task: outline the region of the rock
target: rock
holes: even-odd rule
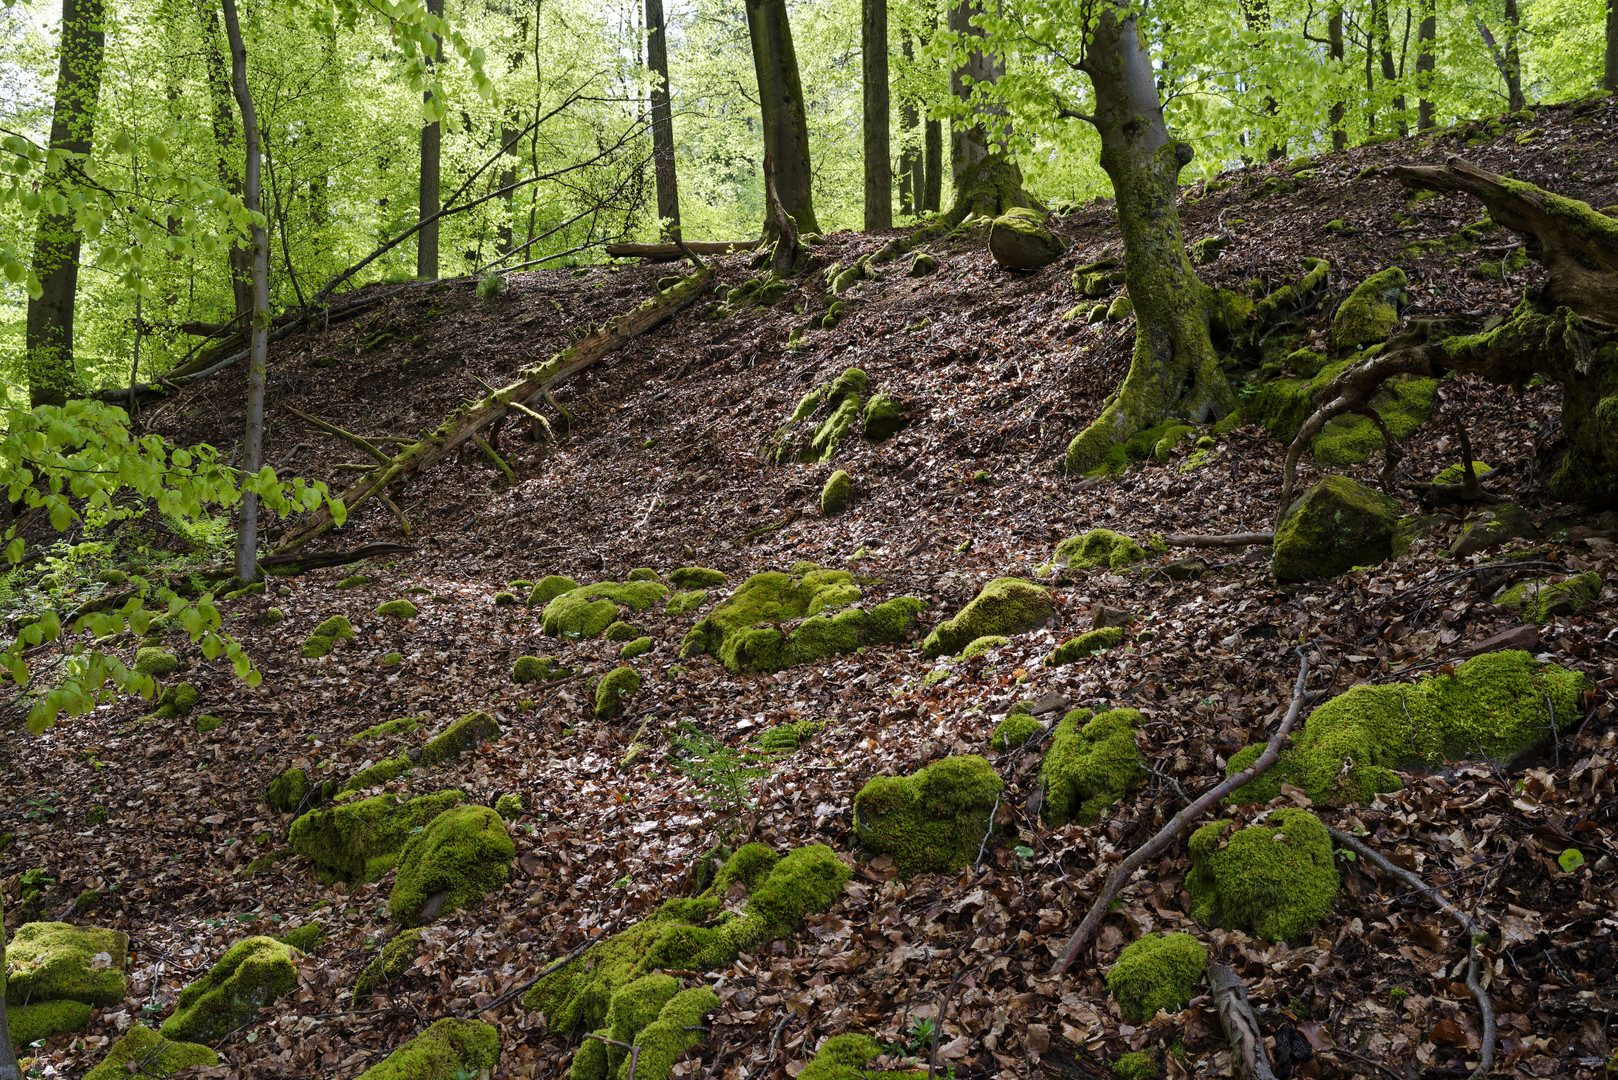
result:
[[[852,481],[850,476],[845,470],[835,470],[827,480],[820,495],[820,504],[822,512],[825,516],[832,516],[841,513],[846,507],[852,496]]]
[[[1044,725],[1034,716],[1026,712],[1014,709],[992,731],[989,744],[992,750],[1007,751],[1021,747],[1031,738],[1044,729]]]
[[[1192,916],[1203,926],[1245,930],[1267,940],[1293,942],[1328,915],[1340,884],[1328,832],[1312,812],[1300,809],[1279,809],[1271,812],[1266,825],[1255,825],[1227,834],[1234,825],[1229,821],[1214,821],[1192,833],[1189,844],[1193,865],[1184,882],[1192,901]]]
[[[1115,647],[1123,641],[1124,631],[1119,627],[1109,627],[1084,632],[1061,643],[1043,660],[1044,666],[1059,666],[1075,662],[1103,650]]]
[[[85,1075],[84,1080],[127,1080],[136,1074],[129,1066],[137,1066],[145,1076],[167,1076],[195,1066],[213,1067],[219,1063],[218,1055],[208,1047],[193,1043],[169,1041],[143,1025],[134,1024],[115,1042],[101,1061]]]
[[[665,606],[665,613],[671,616],[678,616],[697,609],[708,601],[709,593],[705,588],[678,593],[670,597]]]
[[[564,678],[574,674],[572,669],[558,666],[552,656],[521,656],[513,664],[512,678],[515,683],[527,684],[545,680]]]
[[[724,585],[727,579],[725,574],[717,570],[699,567],[682,567],[670,572],[668,578],[676,587],[686,590],[709,589]]]
[[[922,651],[924,659],[932,659],[944,654],[956,654],[976,639],[992,635],[1008,636],[1026,631],[1045,622],[1055,608],[1049,590],[1020,578],[1005,577],[994,580],[985,585],[975,598],[953,618],[942,623],[932,631],[923,643]]]
[[[990,829],[990,814],[1004,783],[985,759],[974,754],[945,758],[906,777],[873,777],[854,799],[854,827],[860,841],[873,851],[891,855],[903,876],[932,871],[943,872],[971,864]]]
[[[499,1058],[499,1036],[495,1026],[477,1020],[446,1017],[436,1021],[415,1037],[360,1075],[357,1080],[451,1080],[457,1077],[482,1077],[492,1075]]]
[[[205,976],[185,988],[177,1000],[174,1011],[158,1031],[165,1039],[215,1042],[256,1016],[259,1010],[297,986],[297,970],[289,946],[270,937],[258,936],[246,938],[230,948]]]
[[[1206,970],[1208,957],[1203,945],[1187,933],[1147,933],[1124,949],[1106,975],[1108,989],[1118,1003],[1124,1018],[1138,1024],[1150,1021],[1159,1011],[1178,1012],[1193,998]]]
[[[621,643],[633,640],[641,635],[640,629],[632,624],[621,621],[616,621],[608,626],[603,636],[607,641]]]
[[[1090,825],[1147,775],[1134,733],[1141,716],[1136,709],[1117,709],[1095,716],[1086,708],[1071,711],[1057,726],[1041,765],[1041,777],[1046,793],[1042,808],[1044,820],[1054,827],[1073,822]]]
[[[375,614],[403,619],[409,619],[417,616],[417,609],[413,603],[406,599],[396,599],[381,603],[375,610]]]
[[[999,635],[987,635],[971,641],[959,654],[958,659],[972,659],[983,655],[987,652],[1000,647],[1009,643],[1009,638]]]
[[[938,260],[929,253],[918,251],[913,257],[907,276],[913,278],[923,277],[931,274],[938,269]]]
[[[1194,265],[1203,265],[1216,261],[1231,242],[1230,236],[1215,236],[1204,237],[1187,246],[1187,252]]]
[[[422,747],[420,761],[424,765],[434,765],[452,761],[465,751],[501,736],[500,726],[488,712],[477,711],[464,715],[444,730],[430,738]]]
[[[989,240],[990,251],[997,264],[1009,270],[1032,271],[1040,269],[1057,261],[1067,251],[1065,242],[1042,225],[1037,215],[1008,213],[997,218],[992,223]]]
[[[1522,612],[1524,619],[1533,622],[1544,622],[1552,618],[1568,616],[1599,599],[1603,582],[1597,571],[1589,571],[1582,574],[1557,580],[1551,578],[1535,579],[1518,583],[1502,591],[1494,600],[1497,605]]]
[[[1461,655],[1469,657],[1504,649],[1520,650],[1529,653],[1539,648],[1541,636],[1538,626],[1522,625],[1495,634],[1462,650]]]
[[[1042,572],[1051,567],[1077,569],[1087,569],[1104,566],[1116,570],[1146,558],[1146,551],[1132,538],[1104,528],[1099,528],[1064,540],[1056,547],[1052,562],[1041,568]]]
[[[1489,549],[1514,538],[1536,539],[1538,533],[1525,510],[1512,504],[1503,504],[1483,511],[1467,522],[1449,553],[1453,558],[1465,558]]]
[[[92,1006],[112,1006],[122,1002],[128,989],[125,976],[129,938],[123,931],[91,927],[81,928],[59,922],[26,923],[18,927],[6,951],[7,980],[5,990],[7,1003],[15,1006],[30,1002],[69,1000]]]
[[[570,577],[559,575],[549,575],[534,584],[526,601],[526,606],[533,607],[545,605],[557,597],[580,588],[578,583]]]
[[[350,881],[372,880],[394,867],[413,831],[464,800],[462,793],[453,789],[416,797],[402,804],[392,795],[382,795],[311,811],[294,821],[288,834],[292,848],[324,869]]]
[[[620,606],[635,611],[647,610],[667,597],[670,590],[660,582],[643,580],[623,583],[603,582],[575,589],[556,596],[545,605],[541,619],[542,630],[548,635],[576,639],[589,639],[601,636],[611,625],[619,620]]]
[[[411,839],[401,855],[397,876],[388,901],[393,919],[405,926],[418,926],[435,920],[439,915],[473,906],[507,882],[515,848],[498,813],[486,806],[463,806],[444,811]]]
[[[86,1026],[94,1010],[90,1005],[73,1000],[38,1001],[23,1005],[9,1005],[8,1010],[9,1033],[14,1051],[20,1053],[32,1043],[55,1034],[76,1031]]]
[[[642,636],[625,643],[620,650],[618,658],[621,661],[626,661],[650,652],[653,647],[653,639],[649,636]]]
[[[623,699],[640,690],[641,680],[639,673],[629,667],[617,667],[605,675],[596,686],[594,693],[594,715],[601,720],[609,719],[623,710]]]
[[[159,647],[146,647],[138,649],[133,668],[137,673],[158,677],[169,674],[179,666],[179,660],[172,653]]]
[[[1029,714],[1037,716],[1064,710],[1069,704],[1069,700],[1062,694],[1055,692],[1049,692],[1032,702],[1026,704],[1026,710]]]
[[[1399,511],[1397,502],[1349,478],[1333,475],[1324,478],[1287,508],[1276,531],[1271,563],[1277,580],[1286,583],[1331,578],[1358,566],[1379,564],[1392,556]]]
[[[357,1007],[370,1003],[375,995],[404,984],[417,957],[422,934],[419,929],[407,929],[398,933],[386,942],[381,949],[360,972],[353,989],[353,1001]]]
[[[1125,627],[1133,620],[1130,614],[1126,609],[1110,607],[1104,604],[1098,603],[1091,608],[1092,628],[1097,629],[1112,627]]]
[[[1132,315],[1134,310],[1132,302],[1126,294],[1121,294],[1112,300],[1107,309],[1104,317],[1107,322],[1120,322]]]
[[[902,402],[884,393],[878,393],[871,396],[864,409],[863,418],[864,437],[869,441],[878,442],[886,440],[896,434],[906,426],[907,420]]]
[[[1405,299],[1404,288],[1408,283],[1408,278],[1400,267],[1392,267],[1371,276],[1357,286],[1339,307],[1333,319],[1331,337],[1340,355],[1350,354],[1360,348],[1385,342],[1398,322],[1399,310]]]

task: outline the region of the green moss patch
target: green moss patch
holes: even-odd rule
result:
[[[495,1026],[477,1020],[446,1017],[436,1021],[421,1033],[359,1076],[358,1080],[448,1080],[463,1076],[477,1077],[491,1075],[499,1059],[499,1036]]]
[[[626,661],[650,652],[653,647],[653,639],[648,636],[641,636],[625,643],[620,650],[618,658],[621,661]]]
[[[1007,751],[1021,747],[1030,739],[1043,730],[1043,724],[1035,717],[1025,712],[1014,710],[998,723],[991,734],[989,746],[994,750]]]
[[[1594,570],[1562,579],[1538,579],[1521,582],[1507,589],[1495,598],[1496,604],[1521,612],[1524,619],[1534,622],[1543,622],[1552,618],[1571,615],[1600,598],[1603,583],[1599,573]]]
[[[623,699],[637,692],[641,685],[641,676],[631,667],[619,667],[604,675],[596,687],[594,697],[594,714],[597,719],[607,719],[618,714],[623,708]]]
[[[649,974],[638,978],[613,994],[603,1027],[595,1034],[638,1048],[634,1074],[636,1080],[667,1080],[676,1057],[703,1041],[702,1016],[720,1004],[717,996],[707,985],[681,990],[679,981],[667,974]],[[627,1080],[633,1051],[595,1039],[582,1041],[570,1069],[571,1080]]]
[[[876,1072],[866,1069],[867,1063],[887,1052],[887,1047],[868,1035],[857,1033],[848,1033],[827,1038],[818,1048],[814,1057],[798,1076],[798,1080],[912,1080],[925,1076],[925,1072],[886,1071]]]
[[[178,999],[174,1011],[158,1031],[165,1039],[217,1041],[236,1028],[252,1020],[261,1009],[297,986],[297,970],[289,946],[270,937],[258,936],[245,939],[230,948],[205,976],[185,988]]]
[[[923,657],[927,659],[959,652],[979,637],[994,635],[1006,636],[1020,633],[1042,624],[1053,612],[1054,604],[1048,589],[1019,578],[1003,577],[987,583],[975,598],[953,618],[942,623],[929,634],[922,646]]]
[[[55,1034],[79,1030],[87,1024],[93,1011],[92,1006],[71,1000],[41,1002],[25,1005],[8,1007],[9,1032],[14,1050],[19,1051],[31,1044]]]
[[[204,714],[195,720],[195,730],[200,734],[205,734],[216,730],[222,726],[224,722],[220,717],[208,714]]]
[[[349,880],[370,880],[380,876],[395,865],[414,828],[425,825],[441,813],[461,803],[464,797],[460,791],[448,790],[400,802],[391,795],[382,795],[309,812],[294,822],[288,835],[292,848],[319,866]]]
[[[1331,340],[1341,355],[1360,348],[1385,342],[1398,322],[1398,310],[1404,299],[1404,289],[1409,281],[1403,270],[1397,267],[1391,267],[1369,277],[1358,285],[1337,309],[1332,321]]]
[[[1088,708],[1070,711],[1057,726],[1041,764],[1041,777],[1046,792],[1041,814],[1047,823],[1057,826],[1071,822],[1092,824],[1147,774],[1134,733],[1141,716],[1136,709],[1116,709],[1093,717]]]
[[[343,590],[362,587],[368,584],[369,578],[363,575],[352,575],[342,579],[333,586],[334,589]]]
[[[1152,1019],[1159,1011],[1178,1012],[1193,998],[1206,970],[1208,959],[1206,949],[1191,935],[1183,933],[1148,933],[1125,948],[1106,975],[1106,982],[1124,1017],[1134,1023],[1143,1023]]]
[[[640,628],[624,621],[616,621],[609,625],[603,635],[607,641],[620,643],[631,641],[638,637],[642,636]]]
[[[1161,1070],[1150,1050],[1125,1052],[1112,1062],[1110,1068],[1117,1080],[1153,1080],[1161,1074]]]
[[[762,752],[777,755],[784,755],[794,752],[823,728],[824,724],[818,721],[807,720],[778,724],[757,734],[752,743]]]
[[[516,820],[524,811],[524,802],[522,796],[516,793],[507,793],[499,796],[495,804],[495,811],[504,819],[508,821]]]
[[[416,606],[410,601],[405,599],[396,599],[381,603],[375,610],[374,614],[404,619],[414,618],[418,614]]]
[[[279,936],[278,940],[305,954],[311,954],[325,935],[325,927],[317,920],[305,923]]]
[[[422,935],[420,929],[409,929],[400,932],[388,941],[364,967],[356,979],[353,991],[353,1002],[357,1006],[368,1004],[375,995],[403,982],[417,957]]]
[[[1098,567],[1120,569],[1145,558],[1147,553],[1141,545],[1131,538],[1101,527],[1063,541],[1056,548],[1051,562],[1041,569],[1056,568],[1088,569]]]
[[[104,1058],[85,1076],[85,1080],[128,1080],[133,1075],[166,1076],[194,1066],[212,1067],[219,1063],[218,1055],[208,1047],[194,1043],[169,1041],[143,1025],[135,1024],[113,1044]],[[131,1071],[130,1065],[137,1065],[142,1071],[139,1075]]]
[[[574,579],[560,575],[549,575],[534,584],[525,602],[528,607],[544,606],[557,597],[573,591],[580,587]]]
[[[682,615],[701,607],[708,602],[709,592],[705,589],[697,589],[689,591],[677,593],[670,597],[665,606],[665,613],[672,616]]]
[[[144,719],[174,719],[186,716],[195,708],[199,699],[199,690],[190,682],[180,682],[164,689],[157,699],[154,711]]]
[[[347,740],[347,745],[351,746],[378,738],[408,735],[421,727],[424,717],[397,717],[365,729]]]
[[[1401,376],[1386,381],[1383,390],[1371,402],[1396,440],[1403,443],[1432,415],[1438,383],[1435,379]],[[1359,414],[1346,414],[1329,421],[1311,442],[1311,450],[1318,465],[1340,465],[1359,464],[1384,448],[1384,440],[1372,420]]]
[[[418,925],[442,914],[472,906],[507,882],[515,848],[498,813],[484,805],[450,808],[435,818],[407,844],[400,858],[398,873],[388,900],[392,918],[406,926]]]
[[[92,1006],[111,1006],[122,1002],[127,991],[126,973],[129,937],[122,931],[98,928],[81,928],[55,921],[20,925],[6,949],[6,999],[9,1005],[46,1001],[69,1000]]]
[[[668,578],[676,587],[687,590],[709,589],[721,586],[726,582],[726,575],[717,570],[699,567],[681,567],[669,573]]]
[[[283,813],[292,813],[303,805],[313,786],[315,794],[307,800],[312,804],[317,804],[326,800],[336,793],[337,785],[333,780],[312,785],[305,769],[294,767],[284,771],[272,779],[266,787],[265,802],[273,808]]]
[[[572,669],[558,666],[554,658],[547,656],[522,656],[513,663],[512,676],[513,681],[519,684],[527,684],[546,680],[564,678],[573,674]]]
[[[1339,878],[1327,830],[1312,813],[1297,808],[1271,811],[1267,823],[1234,831],[1230,821],[1214,821],[1198,829],[1188,840],[1193,865],[1184,882],[1192,901],[1192,915],[1202,925],[1244,930],[1264,939],[1293,941],[1328,915],[1339,887]]]
[[[832,473],[823,487],[820,497],[820,505],[823,514],[827,516],[836,515],[846,508],[852,496],[853,491],[852,478],[846,471],[839,469]]]
[[[179,665],[179,660],[174,654],[160,647],[145,647],[137,650],[133,668],[138,673],[155,677],[161,677],[174,671]]]
[[[1459,484],[1465,481],[1466,467],[1464,462],[1456,462],[1446,467],[1433,477],[1433,484]],[[1472,461],[1474,475],[1481,476],[1490,471],[1491,467],[1484,462],[1478,461]]]
[[[863,413],[863,433],[867,440],[879,442],[890,438],[904,428],[908,422],[903,404],[899,400],[884,393],[876,393],[866,402]]]
[[[669,588],[657,581],[633,581],[624,583],[604,582],[579,588],[555,597],[545,606],[542,616],[542,629],[548,635],[580,639],[598,637],[619,619],[619,606],[634,611],[647,610],[668,596]]]
[[[1082,633],[1058,645],[1042,662],[1047,666],[1059,666],[1069,664],[1088,657],[1097,652],[1115,647],[1123,641],[1124,631],[1119,627],[1104,627]]]
[[[959,659],[972,659],[983,655],[989,651],[999,648],[1010,643],[1010,639],[1002,635],[991,634],[974,639],[959,654]]]
[[[330,617],[313,629],[312,634],[334,639],[352,640],[355,635],[351,624],[347,617],[339,615]]]
[[[873,777],[854,800],[854,827],[860,841],[873,851],[891,854],[901,874],[908,876],[922,872],[951,870],[973,863],[990,828],[990,814],[1004,783],[985,759],[974,754],[945,758],[906,777]]]
[[[836,378],[808,392],[789,417],[776,432],[764,455],[767,461],[778,464],[790,461],[819,462],[829,460],[847,433],[862,413],[862,398],[868,391],[868,379],[862,370],[850,367]],[[823,417],[817,425],[812,422],[815,416]]]
[[[1281,582],[1295,582],[1334,577],[1357,566],[1379,564],[1392,556],[1400,511],[1397,502],[1347,477],[1332,475],[1322,479],[1287,508],[1276,531],[1272,559],[1274,573]]]

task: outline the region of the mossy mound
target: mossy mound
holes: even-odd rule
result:
[[[778,724],[757,734],[752,743],[762,752],[775,755],[784,755],[794,752],[824,727],[822,722],[807,720]]]
[[[1369,803],[1378,792],[1396,790],[1402,785],[1392,769],[1423,766],[1480,755],[1501,761],[1552,733],[1552,710],[1558,730],[1582,716],[1578,699],[1586,684],[1583,675],[1554,664],[1540,665],[1525,651],[1503,650],[1478,656],[1457,666],[1452,674],[1431,675],[1413,684],[1358,685],[1315,708],[1274,766],[1230,796],[1231,802],[1266,802],[1278,795],[1283,782],[1302,788],[1316,804],[1337,805]],[[1263,749],[1255,743],[1230,758],[1227,776],[1239,771],[1256,759]]]
[[[1408,279],[1400,267],[1391,267],[1369,277],[1359,284],[1337,309],[1332,322],[1331,339],[1341,356],[1361,348],[1385,342],[1398,322],[1398,314]]]
[[[186,716],[194,709],[199,700],[199,690],[190,682],[180,682],[164,689],[157,699],[154,710],[144,719],[173,719]]]
[[[372,880],[395,866],[414,828],[424,826],[441,813],[461,803],[464,797],[460,791],[450,790],[420,796],[401,804],[393,795],[382,795],[309,812],[295,821],[288,834],[292,848],[319,866],[347,880]]]
[[[351,746],[374,739],[395,736],[407,735],[422,727],[423,717],[397,717],[363,730],[347,740],[347,745]]]
[[[811,390],[802,398],[793,412],[777,431],[764,452],[765,459],[775,465],[790,461],[819,462],[831,459],[845,435],[862,415],[863,396],[868,392],[868,379],[861,369],[850,367],[834,379]],[[823,417],[818,424],[812,422],[817,415]]]
[[[533,607],[544,605],[557,597],[573,591],[580,587],[574,579],[560,575],[549,575],[534,584],[526,600],[526,606]]]
[[[375,614],[403,619],[415,618],[418,613],[416,606],[410,601],[405,599],[396,599],[384,602],[375,609]]]
[[[732,673],[747,671],[773,672],[877,643],[903,641],[923,602],[911,597],[896,598],[868,609],[852,608],[828,614],[857,600],[863,595],[851,574],[799,562],[789,573],[769,572],[753,575],[725,602],[692,627],[681,644],[680,659],[705,654],[716,657]],[[783,630],[780,624],[803,620],[789,630]]]
[[[521,795],[516,793],[507,793],[499,796],[495,804],[495,811],[504,819],[508,821],[516,820],[524,811],[524,801]]]
[[[603,1027],[595,1034],[639,1049],[634,1075],[639,1080],[666,1080],[676,1057],[703,1041],[702,1016],[719,1004],[718,996],[705,985],[682,991],[678,980],[666,974],[647,974],[631,982],[612,995]],[[627,1080],[632,1050],[595,1039],[582,1041],[570,1068],[570,1080]]]
[[[357,1007],[369,1003],[374,996],[403,981],[417,957],[422,934],[418,928],[402,931],[387,941],[359,973],[353,989],[353,1001]]]
[[[547,680],[568,677],[574,672],[569,668],[558,666],[553,657],[547,656],[521,656],[513,663],[512,680],[519,684],[527,684]]]
[[[701,607],[708,601],[709,591],[704,588],[690,591],[677,593],[670,597],[665,606],[665,613],[672,616],[682,615]]]
[[[160,647],[151,646],[138,649],[132,669],[138,673],[155,677],[161,677],[174,671],[179,665],[179,660],[173,653]]]
[[[1206,949],[1191,935],[1183,933],[1147,933],[1124,949],[1106,975],[1108,989],[1118,1003],[1124,1017],[1134,1023],[1143,1023],[1152,1019],[1159,1011],[1178,1012],[1196,995],[1196,988],[1204,976],[1208,960]]]
[[[1383,390],[1373,399],[1372,404],[1395,439],[1403,443],[1432,415],[1438,385],[1436,379],[1401,376],[1385,382]],[[1346,414],[1329,421],[1310,443],[1316,464],[1341,466],[1362,463],[1384,448],[1384,439],[1372,420],[1359,414]]]
[[[475,712],[466,714],[426,742],[416,757],[406,754],[396,755],[364,768],[342,786],[341,791],[359,791],[382,784],[418,767],[428,767],[454,760],[464,751],[499,737],[501,731],[498,724],[487,712]]]
[[[631,641],[643,635],[640,628],[630,623],[622,621],[616,621],[609,625],[603,635],[606,641],[621,643]]]
[[[128,1080],[133,1075],[166,1076],[196,1066],[212,1067],[219,1063],[218,1055],[210,1048],[194,1043],[169,1041],[142,1024],[134,1024],[111,1047],[104,1058],[85,1076],[84,1080]],[[138,1065],[141,1072],[137,1074],[131,1070],[130,1065]]]
[[[1052,560],[1046,567],[1081,569],[1100,567],[1119,569],[1144,559],[1147,553],[1143,547],[1132,538],[1101,527],[1064,540],[1056,547]],[[1186,432],[1193,430],[1185,427]]]
[[[510,864],[517,854],[500,815],[486,806],[463,806],[444,811],[409,841],[401,856],[397,876],[388,901],[391,916],[404,926],[420,925],[442,914],[471,907],[508,881]]]
[[[434,1022],[420,1034],[360,1075],[356,1080],[453,1080],[461,1076],[479,1077],[491,1075],[499,1060],[499,1032],[493,1025],[476,1020],[445,1017]]]
[[[1044,725],[1036,718],[1026,712],[1015,709],[998,723],[991,733],[990,748],[999,751],[1008,751],[1021,747],[1030,739],[1043,730]]]
[[[640,689],[641,677],[635,669],[628,667],[619,667],[604,675],[596,687],[594,694],[594,714],[596,718],[604,720],[616,715],[623,710],[623,700]]]
[[[24,1047],[55,1034],[79,1030],[87,1024],[93,1011],[92,1006],[72,1000],[38,1002],[19,1006],[8,1006],[9,1033],[14,1051],[20,1052]]]
[[[208,714],[204,714],[196,719],[194,727],[198,734],[205,734],[213,731],[223,726],[224,721],[220,717]]]
[[[255,936],[236,943],[210,970],[207,975],[186,987],[178,998],[174,1011],[158,1030],[165,1039],[217,1041],[236,1028],[252,1020],[260,1009],[297,986],[297,968],[288,945],[269,937]]]
[[[927,659],[959,652],[978,638],[986,636],[1007,636],[1023,632],[1042,624],[1053,613],[1054,605],[1049,589],[1019,578],[1005,577],[990,581],[960,613],[936,627],[923,642],[922,655]]]
[[[1188,843],[1194,865],[1184,881],[1192,902],[1192,916],[1202,925],[1244,930],[1264,939],[1294,941],[1328,915],[1340,884],[1328,833],[1316,816],[1305,810],[1288,808],[1271,811],[1267,823],[1233,831],[1231,821],[1214,821],[1194,831]]]
[[[1276,530],[1271,566],[1279,582],[1297,582],[1335,577],[1357,566],[1378,564],[1392,557],[1400,510],[1396,501],[1346,477],[1334,475],[1323,478],[1288,507]]]
[[[863,431],[865,439],[875,442],[884,441],[901,431],[909,423],[903,403],[890,395],[878,392],[870,397],[863,410]]]
[[[814,1057],[798,1076],[798,1080],[915,1080],[926,1075],[924,1071],[919,1072],[897,1071],[876,1072],[866,1069],[867,1063],[887,1052],[888,1048],[870,1036],[858,1033],[847,1033],[828,1038],[820,1044]]]
[[[1134,734],[1141,715],[1134,709],[1115,709],[1093,717],[1089,709],[1079,709],[1068,713],[1055,729],[1041,764],[1041,777],[1046,793],[1041,812],[1046,823],[1056,826],[1074,822],[1092,824],[1147,774]]]
[[[646,611],[669,595],[669,588],[660,582],[643,580],[623,583],[603,582],[579,588],[557,596],[546,604],[542,616],[542,628],[547,635],[580,639],[598,637],[620,618],[620,606],[633,611]]]
[[[1117,1080],[1154,1080],[1161,1075],[1162,1071],[1151,1051],[1142,1050],[1128,1052],[1121,1055],[1111,1063],[1110,1068]]]
[[[271,780],[267,786],[265,794],[265,802],[274,809],[283,813],[291,813],[297,811],[309,789],[309,782],[306,770],[295,767],[283,771]]]
[[[958,659],[972,659],[983,655],[989,651],[999,648],[1010,643],[1010,639],[1002,635],[991,634],[974,639],[960,652]]]
[[[355,635],[351,623],[347,617],[339,615],[328,618],[314,628],[311,634],[332,639],[352,640]]]
[[[337,582],[333,587],[334,589],[343,590],[361,587],[365,586],[369,581],[368,577],[364,575],[351,575]]]
[[[989,244],[990,252],[996,263],[1003,268],[1018,271],[1035,271],[1056,262],[1065,253],[1067,245],[1063,239],[1043,226],[1042,215],[1023,208],[1017,208],[994,219],[990,225]]]
[[[654,569],[647,567],[642,567],[631,569],[625,579],[631,582],[638,581],[657,581],[661,578]]]
[[[854,801],[854,828],[861,842],[871,850],[892,855],[900,873],[906,876],[931,871],[948,871],[973,863],[991,827],[990,814],[1004,783],[985,759],[974,754],[946,758],[904,777],[875,777],[859,792]]]
[[[820,504],[823,515],[830,516],[839,514],[846,508],[853,494],[852,478],[848,472],[839,469],[832,473],[823,487],[820,497]]]
[[[618,658],[621,661],[626,661],[640,656],[650,652],[653,647],[653,639],[648,636],[643,636],[625,643],[620,650]]]
[[[508,591],[500,591],[495,594],[493,598],[493,604],[498,607],[517,606],[520,602],[516,594]]]
[[[1526,621],[1543,622],[1553,618],[1575,614],[1580,608],[1599,600],[1603,582],[1598,572],[1592,570],[1578,575],[1561,579],[1538,579],[1521,582],[1507,589],[1495,597],[1494,603],[1520,612]]]
[[[743,950],[756,951],[761,946],[792,934],[806,915],[825,910],[840,894],[850,872],[828,847],[812,844],[780,857],[762,844],[746,844],[723,864],[710,887],[695,898],[670,900],[641,922],[590,949],[540,981],[523,998],[527,1009],[542,1009],[552,1031],[597,1030],[604,1024],[613,996],[637,978],[664,969],[705,971],[734,960]],[[738,917],[732,889],[738,886],[747,894]]]
[[[122,1002],[128,989],[125,975],[128,953],[128,935],[121,931],[101,928],[81,928],[59,922],[40,922],[20,925],[6,949],[6,1001],[13,1006],[31,1002],[70,1000],[93,1006],[111,1006]]]
[[[668,576],[669,581],[679,588],[687,590],[708,589],[722,586],[726,581],[726,575],[717,570],[699,567],[683,567],[670,572]]]
[[[278,940],[305,954],[311,954],[318,944],[325,937],[325,926],[316,919],[279,935]]]
[[[1125,631],[1120,627],[1103,627],[1079,634],[1057,646],[1042,662],[1047,666],[1060,666],[1075,662],[1096,653],[1116,646],[1122,642]]]

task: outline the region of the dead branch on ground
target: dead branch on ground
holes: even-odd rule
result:
[[[1222,964],[1209,964],[1208,977],[1220,1022],[1237,1060],[1237,1067],[1243,1080],[1275,1080],[1264,1047],[1262,1031],[1249,1003],[1244,985],[1232,969]]]

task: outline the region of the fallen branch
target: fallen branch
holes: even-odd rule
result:
[[[1253,532],[1230,534],[1176,534],[1164,536],[1162,542],[1171,547],[1230,547],[1267,546],[1273,544],[1274,532]]]
[[[1243,984],[1233,970],[1223,964],[1209,964],[1208,977],[1220,1022],[1237,1060],[1237,1067],[1244,1080],[1275,1080],[1264,1048],[1262,1031],[1252,1010]]]
[[[289,405],[285,405],[286,410],[317,428],[351,443],[367,452],[378,462],[385,464],[390,460],[388,456],[367,439],[303,412]]]
[[[674,261],[686,254],[681,248],[687,248],[699,255],[720,255],[751,251],[758,246],[759,240],[730,242],[711,242],[687,241],[682,244],[670,243],[623,243],[606,245],[605,252],[612,257],[643,258],[652,261]]]
[[[1300,669],[1291,703],[1280,726],[1263,751],[1249,766],[1211,788],[1182,810],[1151,838],[1123,860],[1089,910],[1052,969],[1053,976],[1063,974],[1095,933],[1114,899],[1123,889],[1135,872],[1173,843],[1199,818],[1223,798],[1265,772],[1278,758],[1281,747],[1300,717],[1308,696],[1304,689],[1309,670],[1308,660],[1300,648],[1296,650],[1300,658]]]

